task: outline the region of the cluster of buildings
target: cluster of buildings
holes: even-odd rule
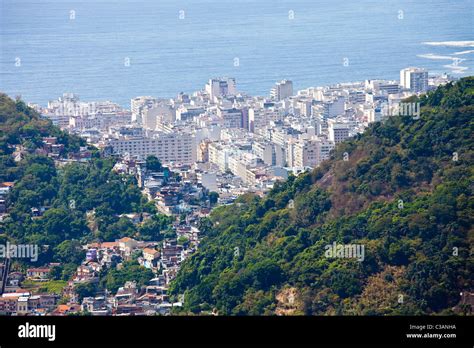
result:
[[[164,240],[159,242],[147,241],[140,241],[127,237],[122,238],[113,242],[93,243],[83,246],[86,251],[86,258],[78,268],[73,278],[65,289],[70,299],[69,304],[81,304],[81,311],[86,311],[94,315],[165,315],[170,313],[171,308],[182,306],[182,301],[172,301],[168,295],[168,288],[171,281],[175,278],[181,264],[184,260],[197,250],[199,242],[199,230],[195,226],[185,222],[176,222],[173,226],[177,238]],[[154,277],[149,279],[146,285],[141,287],[134,282],[128,281],[115,293],[111,293],[107,289],[93,297],[85,297],[80,302],[74,290],[77,284],[94,283],[98,281],[100,272],[104,268],[113,269],[122,267],[124,261],[128,261],[135,258],[140,265],[152,271]]]
[[[169,284],[176,275],[180,265],[190,254],[196,250],[196,239],[192,238],[193,232],[196,236],[198,232],[196,228],[194,231],[188,231],[184,234],[187,238],[185,244],[179,244],[176,239],[166,239],[161,242],[140,241],[127,237],[112,242],[94,243],[83,246],[87,250],[86,258],[65,290],[68,294],[70,299],[69,304],[80,304],[82,311],[86,311],[93,315],[168,315],[172,307],[181,306],[181,302],[171,301],[167,293]],[[76,284],[93,283],[98,281],[101,270],[105,267],[109,269],[121,268],[124,261],[130,261],[134,255],[138,255],[137,260],[140,265],[153,271],[154,277],[149,280],[146,286],[140,287],[133,281],[128,281],[115,293],[111,293],[106,289],[92,297],[84,297],[81,302],[74,291]]]
[[[143,315],[167,315],[172,307],[181,306],[183,303],[175,302],[170,302],[165,288],[159,284],[159,279],[152,279],[149,285],[142,289],[135,282],[127,281],[122,288],[120,287],[115,296],[110,296],[106,293],[97,296],[84,298],[80,306],[80,311],[88,313],[92,315],[103,316],[111,315],[118,316]]]
[[[208,214],[210,210],[209,194],[212,190],[212,187],[206,187],[198,177],[196,171],[192,170],[190,165],[186,165],[174,166],[173,171],[168,167],[163,166],[159,169],[148,169],[146,160],[138,160],[126,156],[116,163],[113,170],[116,172],[135,176],[138,184],[145,196],[151,201],[155,203],[155,206],[160,213],[170,216],[184,214],[190,217],[194,214]]]
[[[114,103],[108,101],[104,102],[84,102],[80,101],[77,95],[70,93],[64,93],[62,97],[49,102],[46,108],[40,108],[42,115],[52,120],[53,124],[63,128],[79,131],[91,129],[95,129],[101,131],[107,130],[109,126],[122,124],[125,125],[129,124],[131,120],[131,112]],[[39,108],[37,105],[33,107]]]
[[[363,131],[370,123],[380,121],[395,114],[402,100],[411,95],[421,93],[451,80],[448,75],[430,76],[424,68],[409,67],[400,71],[400,80],[367,80],[362,82],[344,83],[295,91],[291,80],[283,80],[275,84],[267,97],[250,96],[238,91],[236,79],[227,77],[209,79],[203,89],[190,94],[181,93],[174,98],[167,99],[148,96],[141,96],[131,99],[130,111],[112,102],[83,102],[74,94],[65,94],[57,100],[50,101],[45,109],[34,105],[41,114],[68,131],[78,134],[108,154],[143,162],[149,154],[156,156],[165,166],[184,175],[192,196],[202,195],[202,188],[219,193],[221,203],[230,202],[245,191],[263,194],[272,187],[276,181],[286,179],[290,173],[297,174],[315,167],[328,158],[337,144],[354,135]],[[155,176],[142,183],[151,199],[155,199],[159,187],[160,210],[168,214],[175,212],[183,186],[170,183],[167,188],[156,184],[163,179]],[[61,150],[51,141],[47,150],[54,154]]]
[[[86,162],[90,160],[92,155],[91,151],[89,150],[87,146],[80,146],[78,150],[74,152],[69,151],[66,157],[64,144],[59,143],[57,137],[43,137],[41,146],[40,146],[34,150],[34,153],[38,155],[43,155],[51,158],[55,161],[56,165],[66,164],[65,163],[78,161],[79,162]],[[27,149],[22,145],[16,145],[12,153],[13,160],[16,162],[19,162],[31,151]]]
[[[53,294],[33,294],[28,291],[23,292],[5,293],[0,296],[0,315],[45,315],[48,313],[53,313],[56,307],[59,297]]]
[[[46,279],[51,268],[58,264],[53,264],[37,268],[30,268],[24,273],[17,271],[10,271],[8,262],[0,264],[0,285],[1,289],[0,298],[0,315],[44,315],[47,313],[52,313],[55,309],[59,299],[58,294],[42,293],[37,293],[33,294],[30,290],[22,288],[22,282],[25,280],[36,280],[40,282]]]
[[[180,93],[177,97],[168,99],[145,96],[132,98],[129,111],[112,102],[83,102],[74,94],[65,94],[57,100],[49,102],[47,108],[36,107],[41,113],[63,128],[82,136],[108,153],[143,161],[149,155],[155,155],[165,165],[172,169],[180,170],[186,165],[189,176],[207,189],[218,192],[223,202],[230,201],[241,193],[251,191],[261,195],[272,187],[276,181],[287,178],[290,173],[298,173],[316,167],[327,158],[338,143],[364,130],[370,123],[380,121],[396,113],[402,100],[411,95],[425,92],[451,80],[448,75],[430,76],[424,68],[409,67],[400,71],[400,80],[371,80],[320,87],[313,87],[294,92],[292,81],[284,80],[276,83],[271,89],[268,97],[249,96],[238,91],[236,79],[227,77],[210,79],[203,89],[192,94]],[[168,194],[164,193],[166,202]]]
[[[210,79],[203,89],[192,94],[180,93],[177,97],[168,99],[144,96],[131,99],[131,109],[127,110],[111,102],[82,102],[74,94],[65,94],[57,100],[49,102],[48,108],[37,110],[63,128],[80,135],[108,153],[143,161],[149,155],[155,155],[165,165],[172,169],[178,169],[188,165],[188,175],[196,177],[199,183],[210,190],[218,192],[224,201],[231,200],[243,192],[251,191],[262,194],[273,186],[275,181],[284,179],[291,173],[298,173],[316,167],[329,156],[336,144],[364,130],[369,124],[393,115],[403,99],[411,95],[425,92],[451,80],[447,75],[429,76],[426,69],[410,67],[400,71],[400,80],[371,80],[320,87],[313,87],[294,92],[292,80],[283,80],[276,83],[271,89],[268,97],[249,96],[238,91],[236,79],[227,77]]]
[[[194,226],[181,222],[173,226],[176,232],[177,239],[166,239],[160,242],[146,241],[139,241],[132,238],[126,237],[111,242],[91,243],[83,246],[86,256],[64,288],[61,294],[41,293],[23,287],[25,279],[31,284],[41,284],[48,281],[52,268],[60,264],[50,264],[42,267],[30,268],[24,273],[17,271],[8,271],[8,265],[0,264],[0,276],[2,287],[2,291],[0,295],[0,315],[65,315],[87,312],[93,315],[167,315],[173,307],[183,306],[181,301],[172,301],[168,295],[168,288],[170,283],[176,275],[182,262],[197,249],[199,230]],[[152,271],[153,277],[147,282],[146,286],[139,286],[133,281],[127,281],[114,293],[107,290],[97,292],[95,296],[80,298],[75,288],[80,284],[97,284],[100,279],[100,275],[104,270],[119,269],[123,267],[123,262],[136,259],[140,265]],[[68,299],[66,303],[59,299]]]

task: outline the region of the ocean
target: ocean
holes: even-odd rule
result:
[[[66,92],[77,93],[82,100],[111,100],[129,108],[131,98],[141,95],[172,98],[182,91],[188,93],[201,89],[210,77],[235,76],[238,90],[254,95],[268,95],[273,84],[282,79],[291,79],[296,89],[342,82],[379,78],[398,79],[400,69],[410,66],[426,67],[432,73],[450,73],[457,77],[472,75],[474,54],[474,0],[329,0],[79,0],[0,0],[0,90],[13,97],[20,96],[26,101],[43,105]]]

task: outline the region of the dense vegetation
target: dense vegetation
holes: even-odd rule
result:
[[[146,269],[138,264],[138,262],[134,261],[128,261],[123,263],[123,267],[119,269],[114,269],[109,271],[106,277],[103,278],[101,286],[109,291],[113,293],[117,292],[118,288],[124,286],[125,282],[130,281],[137,281],[137,287],[139,288],[145,285],[148,281],[154,277],[153,273],[150,269]]]
[[[472,77],[440,88],[420,98],[411,98],[411,102],[420,102],[422,106],[421,118],[417,119],[407,116],[389,118],[386,122],[372,124],[364,133],[339,145],[330,159],[312,172],[293,177],[277,186],[264,198],[248,195],[241,196],[235,204],[216,208],[208,219],[202,222],[203,239],[199,251],[185,262],[171,288],[172,293],[185,293],[185,311],[199,313],[215,308],[223,315],[299,314],[316,315],[352,314],[361,315],[390,315],[452,313],[451,308],[458,304],[460,291],[473,291],[472,228],[473,204],[472,195],[473,169],[473,149],[474,81]],[[334,242],[365,245],[365,257],[363,263],[351,258],[325,258],[325,246]]]
[[[88,242],[99,241],[111,241],[126,236],[144,240],[161,240],[169,230],[171,222],[170,218],[157,214],[154,205],[147,202],[137,186],[135,178],[127,175],[120,175],[111,170],[116,162],[114,158],[101,158],[96,149],[91,161],[87,163],[76,162],[57,167],[52,159],[43,155],[38,155],[35,150],[42,147],[42,137],[57,136],[59,143],[64,145],[62,156],[66,156],[84,146],[83,140],[63,132],[29,108],[21,101],[14,101],[4,95],[0,95],[0,181],[14,181],[15,185],[8,197],[8,210],[9,216],[0,226],[0,244],[10,243],[37,244],[42,248],[39,259],[34,265],[42,265],[49,262],[60,262],[61,266],[53,268],[51,278],[67,280],[86,255],[81,246]],[[118,216],[127,213],[148,213],[152,216],[146,222],[135,224],[125,216]],[[22,145],[26,151],[25,157],[19,163],[13,160],[13,152],[18,145]],[[45,210],[40,216],[35,216],[32,209]],[[21,267],[28,266],[22,261]]]
[[[58,143],[64,145],[64,149],[61,155],[66,155],[69,153],[77,151],[80,146],[85,146],[85,141],[78,137],[69,135],[53,125],[49,120],[43,119],[32,109],[26,106],[24,102],[20,100],[14,101],[4,94],[0,93],[0,181],[13,181],[22,176],[29,163],[15,163],[12,155],[17,145],[23,145],[30,153],[42,146],[42,137],[58,137]]]

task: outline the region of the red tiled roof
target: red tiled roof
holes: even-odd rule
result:
[[[154,249],[148,248],[144,248],[143,251],[143,253],[151,254],[155,254],[159,252],[158,251]]]

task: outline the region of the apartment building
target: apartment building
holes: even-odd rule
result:
[[[99,113],[89,115],[69,116],[69,128],[73,130],[83,131],[90,129],[94,129],[107,131],[110,127],[117,126],[124,126],[130,124],[131,118],[131,113],[126,111],[119,112],[115,112]]]
[[[328,120],[328,130],[329,140],[335,142],[336,144],[341,142],[348,138],[349,136],[350,126],[348,123],[338,122],[334,120]]]
[[[207,83],[205,87],[205,91],[209,94],[211,101],[218,97],[229,96],[235,95],[237,93],[236,88],[236,82],[234,78],[223,77],[225,78],[218,78],[210,79],[208,83]]]
[[[234,108],[228,108],[218,107],[217,110],[217,115],[220,119],[222,123],[222,127],[225,128],[241,128],[242,126],[242,111],[238,109]]]
[[[132,122],[142,123],[145,110],[152,107],[158,102],[156,98],[149,96],[142,96],[131,99]]]
[[[248,109],[249,131],[255,133],[259,133],[269,125],[271,121],[278,121],[282,119],[282,116],[277,109],[273,108],[265,108],[253,107]]]
[[[409,67],[401,70],[400,73],[400,85],[404,88],[411,91],[416,93],[420,93],[424,92],[428,90],[428,72],[426,69],[413,67]]]
[[[252,152],[262,160],[265,164],[270,165],[275,165],[276,160],[275,155],[274,144],[273,144],[269,142],[265,142],[261,141],[263,142],[254,142],[252,145]]]
[[[322,115],[324,119],[333,118],[337,117],[335,116],[343,115],[345,111],[345,98],[342,96],[340,96],[336,98],[323,104],[323,110]]]
[[[176,110],[170,105],[164,104],[156,105],[145,109],[142,113],[143,117],[142,121],[144,128],[151,129],[156,129],[157,125],[162,122],[171,123],[176,120]]]
[[[326,139],[313,138],[315,139],[309,139],[301,140],[295,143],[293,149],[293,161],[292,166],[297,167],[315,167],[319,166],[321,162],[329,158],[330,151],[334,149],[334,142],[325,140]]]
[[[174,133],[168,134],[164,133],[160,133],[152,137],[146,137],[142,136],[136,137],[122,137],[110,139],[109,144],[112,148],[114,153],[123,155],[128,154],[133,157],[144,159],[149,155],[154,155],[164,163],[168,163],[172,162],[176,163],[191,164],[196,161],[196,146],[192,135],[181,133]]]
[[[392,94],[398,94],[400,91],[400,86],[398,82],[398,81],[376,80],[366,80],[365,83],[365,89],[368,90],[375,92],[381,93]]]
[[[274,87],[271,89],[270,93],[270,97],[274,100],[279,101],[288,98],[293,95],[293,85],[292,81],[288,80],[283,80],[281,81],[276,83]]]
[[[209,162],[215,165],[219,168],[220,171],[225,172],[228,168],[228,157],[230,150],[226,147],[216,142],[214,143],[210,143],[208,146],[208,154]]]

